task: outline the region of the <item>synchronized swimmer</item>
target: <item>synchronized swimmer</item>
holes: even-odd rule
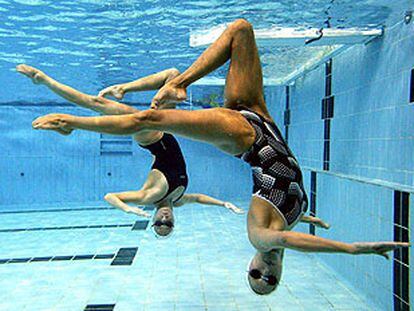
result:
[[[150,151],[154,157],[152,167],[144,184],[140,190],[106,194],[104,198],[109,204],[126,212],[145,217],[150,217],[149,213],[138,207],[128,205],[127,203],[133,203],[139,205],[154,205],[157,209],[153,219],[152,227],[157,235],[166,236],[170,234],[174,227],[174,220],[173,207],[178,207],[190,203],[222,206],[240,215],[244,211],[231,203],[222,201],[203,194],[185,194],[188,182],[185,160],[177,140],[170,134],[152,130],[134,134],[134,139],[141,147]],[[93,96],[82,93],[53,79],[40,70],[27,65],[18,65],[16,70],[28,77],[36,84],[42,84],[58,95],[79,106],[90,109],[105,115],[119,115],[136,113],[140,111],[127,105],[105,98],[103,96],[112,96],[118,99],[122,99],[125,93],[158,89],[171,79],[179,75],[178,69],[173,68],[127,83],[108,87],[101,91],[98,96]]]
[[[167,82],[158,92],[152,102],[153,109],[120,116],[80,117],[64,114],[53,114],[40,117],[33,122],[33,128],[37,129],[54,130],[62,134],[69,134],[76,129],[122,135],[142,133],[149,130],[163,131],[211,144],[224,152],[242,159],[251,165],[254,179],[254,190],[248,214],[248,237],[256,252],[249,265],[247,277],[252,290],[258,294],[268,294],[277,288],[281,277],[284,249],[288,248],[304,252],[316,252],[356,254],[373,254],[389,258],[387,253],[400,247],[408,247],[409,243],[395,242],[367,242],[345,243],[302,233],[290,231],[302,218],[307,209],[308,200],[302,182],[302,174],[297,161],[268,112],[263,93],[263,82],[261,65],[252,27],[246,20],[240,19],[230,24],[220,37],[184,72]],[[218,108],[190,111],[170,109],[171,105],[186,99],[186,89],[189,85],[222,65],[229,60],[230,64],[226,78],[224,108]],[[308,221],[313,218],[304,218]]]

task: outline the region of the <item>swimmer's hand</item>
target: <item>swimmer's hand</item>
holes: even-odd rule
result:
[[[226,208],[237,214],[244,214],[244,210],[240,208],[229,202],[225,202],[224,205]]]
[[[62,114],[50,114],[43,116],[36,119],[32,122],[32,125],[33,129],[53,130],[63,135],[67,135],[71,134],[74,129],[69,126],[69,121],[71,117],[70,115]]]
[[[104,97],[111,96],[119,100],[121,100],[124,96],[125,92],[124,88],[122,84],[118,84],[116,85],[110,86],[100,91],[98,95],[100,97]]]
[[[329,229],[330,227],[330,225],[319,218],[314,216],[309,216],[303,215],[301,219],[301,222],[312,224],[317,227],[325,229]]]
[[[128,211],[126,212],[135,214],[137,215],[140,216],[147,218],[150,218],[151,216],[150,214],[146,212],[142,209],[137,207],[129,207]]]
[[[31,79],[34,84],[39,84],[43,83],[44,79],[46,75],[41,71],[35,68],[24,64],[19,64],[21,65],[16,66],[16,71],[22,74]]]
[[[151,109],[168,109],[172,106],[176,107],[175,104],[184,101],[187,97],[187,93],[185,88],[177,86],[172,80],[161,88],[159,90],[152,100],[151,105]]]
[[[398,248],[409,247],[410,245],[409,243],[401,242],[358,242],[356,243],[352,243],[352,249],[351,253],[354,254],[374,254],[382,256],[387,259],[389,259],[389,255],[388,252],[398,249]]]
[[[315,222],[313,224],[317,227],[325,229],[330,229],[331,225],[325,222],[321,219],[317,218]]]

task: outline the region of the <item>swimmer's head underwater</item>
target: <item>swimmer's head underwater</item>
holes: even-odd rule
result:
[[[267,295],[276,290],[279,284],[281,278],[282,270],[283,250],[279,250],[266,253],[261,252],[257,252],[255,256],[251,260],[248,266],[246,277],[250,288],[255,294],[262,295]]]
[[[153,222],[152,226],[154,233],[158,236],[162,237],[166,237],[170,235],[173,231],[174,227],[174,221],[175,221],[172,207],[167,206],[163,206],[158,208],[153,218]]]

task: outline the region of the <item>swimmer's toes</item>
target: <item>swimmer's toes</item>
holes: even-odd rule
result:
[[[20,73],[26,76],[31,79],[32,79],[33,83],[37,84],[37,83],[41,82],[39,80],[40,76],[40,72],[39,70],[35,68],[24,64],[19,64],[21,65],[16,66],[16,70]]]

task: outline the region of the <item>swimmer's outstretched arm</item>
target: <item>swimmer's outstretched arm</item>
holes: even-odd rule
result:
[[[364,254],[374,254],[382,256],[389,260],[389,256],[387,253],[401,247],[410,247],[409,243],[399,242],[364,242],[346,243],[298,232],[288,231],[280,231],[264,228],[249,229],[249,237],[255,247],[260,251],[267,252],[276,249],[288,248],[303,252],[343,253],[355,255]]]
[[[330,226],[329,224],[325,222],[321,219],[317,217],[309,216],[303,216],[300,221],[301,222],[305,223],[309,223],[321,228],[328,229],[330,228]]]
[[[242,214],[245,212],[244,211],[233,204],[229,202],[219,200],[204,194],[185,194],[178,202],[174,203],[174,207],[179,207],[185,205],[185,204],[196,203],[208,205],[221,206],[226,208],[232,211],[237,214]]]
[[[135,92],[151,90],[155,90],[161,88],[163,85],[179,75],[181,73],[176,68],[172,68],[138,79],[131,82],[120,84],[113,85],[104,89],[99,92],[98,96],[102,97],[105,96],[112,96],[118,99],[122,99],[125,94],[129,92]]]
[[[85,94],[75,89],[61,83],[55,80],[40,70],[27,65],[21,64],[16,67],[16,70],[20,73],[30,78],[36,84],[42,84],[58,95],[71,102],[84,108],[90,109],[106,115],[116,115],[129,114],[139,112],[139,110],[124,104],[101,97]]]

